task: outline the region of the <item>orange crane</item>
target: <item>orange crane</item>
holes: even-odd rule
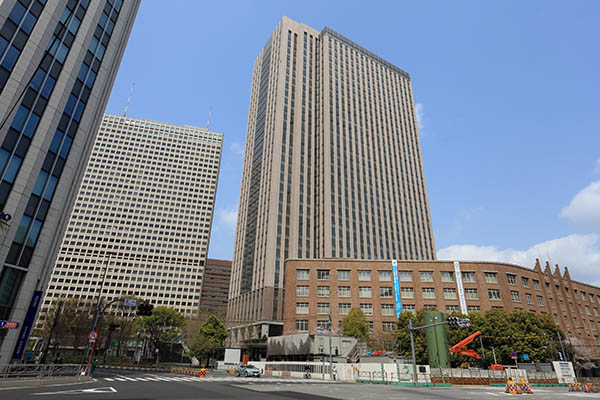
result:
[[[472,357],[479,359],[481,358],[478,353],[473,350],[463,348],[467,345],[472,342],[475,338],[481,334],[481,331],[478,331],[456,344],[449,349],[450,352]]]

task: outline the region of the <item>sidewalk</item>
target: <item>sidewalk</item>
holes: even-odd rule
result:
[[[0,380],[0,391],[5,390],[22,388],[46,386],[64,384],[85,383],[93,381],[93,378],[88,376],[70,376],[66,377],[62,376],[63,377],[49,377],[41,379],[38,378],[24,379]]]

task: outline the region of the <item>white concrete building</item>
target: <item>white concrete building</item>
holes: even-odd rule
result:
[[[49,309],[60,298],[72,298],[95,303],[101,292],[104,302],[111,302],[125,296],[135,297],[150,301],[154,306],[166,306],[188,315],[198,310],[203,272],[207,254],[216,193],[222,146],[223,135],[205,129],[116,116],[106,114],[102,122],[98,134],[48,288],[42,311]],[[102,284],[106,269],[106,280]]]

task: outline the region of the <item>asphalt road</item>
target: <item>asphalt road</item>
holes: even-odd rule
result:
[[[36,399],[58,399],[62,400],[75,399],[149,400],[160,399],[193,399],[220,400],[233,399],[256,400],[369,400],[384,399],[400,400],[421,399],[444,400],[469,400],[496,399],[508,396],[520,396],[504,394],[504,387],[456,387],[418,388],[389,385],[350,384],[342,383],[327,383],[297,379],[272,377],[250,378],[240,378],[222,374],[210,375],[206,378],[199,378],[169,374],[156,374],[134,371],[112,370],[97,370],[95,381],[90,383],[5,390],[0,391],[1,400]],[[600,399],[600,394],[586,393],[569,393],[565,387],[555,388],[534,388],[534,394],[521,396],[542,399]]]

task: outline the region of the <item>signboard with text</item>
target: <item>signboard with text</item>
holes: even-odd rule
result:
[[[398,319],[401,312],[402,311],[401,302],[400,290],[398,272],[398,265],[397,260],[393,259],[392,262],[392,272],[393,278],[394,294],[395,300],[396,318]]]

